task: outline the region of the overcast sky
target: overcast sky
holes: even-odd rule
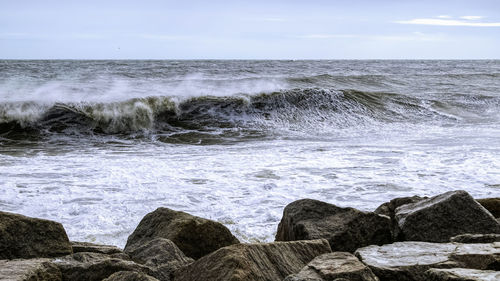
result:
[[[359,1],[292,1],[253,0],[249,1],[126,1],[56,1],[0,0],[0,58],[9,59],[246,59],[469,59],[500,59],[500,0],[442,1],[369,0]]]

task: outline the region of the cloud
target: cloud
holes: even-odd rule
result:
[[[437,18],[446,19],[451,19],[452,17],[448,15],[440,15],[436,17],[439,17]]]
[[[402,21],[396,21],[396,23],[403,24],[425,25],[444,26],[457,26],[480,27],[500,27],[500,22],[475,22],[477,21],[472,22],[469,20],[475,20],[479,19],[478,16],[464,16],[468,18],[467,21],[451,19],[426,18],[419,18],[410,20]]]
[[[395,41],[439,41],[445,39],[440,35],[430,34],[426,34],[419,32],[415,32],[410,34],[396,35],[380,35],[358,34],[309,34],[295,37],[302,39],[318,39],[316,40],[325,39],[350,39],[352,38],[357,39],[372,40]]]
[[[471,20],[478,20],[484,18],[483,16],[463,16],[459,18],[462,18],[460,19]]]

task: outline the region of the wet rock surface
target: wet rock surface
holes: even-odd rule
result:
[[[351,208],[342,208],[334,205],[319,201],[310,199],[303,199],[291,203],[285,207],[282,220],[279,224],[276,236],[276,241],[289,241],[319,239],[327,239],[333,251],[342,251],[353,252],[358,248],[373,244],[380,245],[392,242],[391,227],[391,223],[388,217],[369,212],[364,212]]]
[[[107,278],[102,280],[103,281],[159,281],[159,280],[153,277],[139,272],[125,271],[121,271],[113,274]]]

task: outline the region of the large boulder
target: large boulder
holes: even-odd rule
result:
[[[153,277],[139,272],[125,271],[121,271],[113,274],[107,278],[102,280],[103,281],[159,281],[159,280]]]
[[[58,266],[62,273],[63,281],[100,281],[119,271],[128,271],[141,272],[149,275],[153,272],[150,268],[136,263],[132,261],[125,260],[113,257],[109,255],[99,253],[81,252],[53,260],[53,263]]]
[[[391,218],[394,218],[396,208],[406,204],[415,203],[423,200],[429,198],[427,197],[413,196],[411,197],[403,197],[395,198],[379,206],[379,207],[373,212],[381,215],[385,215]]]
[[[485,208],[496,218],[500,218],[500,197],[496,197],[498,198],[489,198],[477,199],[478,203],[479,203]]]
[[[338,280],[341,278],[352,281],[377,281],[379,280],[368,267],[358,260],[359,259],[352,254],[347,252],[335,252],[321,255],[315,258],[302,269],[299,273],[290,275],[284,281],[308,281],[312,280],[323,281],[331,281]]]
[[[418,242],[396,242],[396,243],[380,246],[369,246],[356,250],[356,256],[365,264],[379,277],[381,281],[388,280],[411,281],[427,280],[426,271],[432,268],[455,268],[460,267],[478,269],[495,269],[500,250],[498,243],[478,244],[440,243]]]
[[[71,253],[72,249],[67,235],[62,225],[53,221],[28,217],[17,214],[9,213],[0,211],[0,259],[32,258],[45,257],[52,257],[63,256]]]
[[[315,257],[322,254],[331,252],[330,247],[326,239],[317,240],[286,242],[280,242],[256,244],[238,244],[225,247],[214,252],[175,272],[173,280],[192,281],[250,281],[257,280],[280,281],[290,274],[298,272],[302,268]]]
[[[135,244],[138,246],[129,247],[127,252],[134,261],[140,264],[150,267],[153,271],[152,275],[159,279],[164,280],[170,279],[174,271],[193,262],[194,260],[184,255],[184,253],[170,240],[163,238],[154,238],[156,239],[150,240],[143,244]]]
[[[62,281],[62,276],[59,268],[50,262],[50,259],[43,258],[39,259],[17,260],[0,260],[0,280],[5,281]]]
[[[395,212],[395,217],[399,231],[397,235],[398,240],[409,241],[448,242],[451,237],[462,234],[500,233],[500,225],[492,215],[465,191],[452,191],[431,198],[422,200],[418,202],[403,205],[397,208]]]
[[[489,281],[500,280],[500,271],[482,270],[471,269],[459,268],[452,268],[450,269],[431,269],[426,272],[427,281]]]
[[[342,251],[353,252],[358,248],[374,244],[380,245],[392,242],[390,219],[386,216],[382,216],[371,212],[364,212],[351,208],[344,208],[316,200],[308,199],[303,199],[291,203],[285,207],[282,219],[279,224],[275,241],[292,241],[299,240],[324,239],[328,240],[333,251]]]
[[[220,223],[188,214],[184,212],[176,211],[166,208],[159,208],[154,211],[146,215],[141,221],[133,233],[129,237],[125,249],[126,253],[135,244],[142,244],[154,238],[165,238],[170,240],[176,244],[181,250],[185,254],[189,257],[197,259],[214,251],[222,247],[239,243],[238,239],[234,237],[226,227]]]

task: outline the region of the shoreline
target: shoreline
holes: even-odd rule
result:
[[[374,212],[363,212],[353,208],[344,208],[316,200],[308,199],[297,200],[285,206],[274,243],[242,243],[221,223],[165,208],[159,208],[145,216],[130,236],[124,249],[115,246],[69,241],[63,226],[59,223],[0,211],[0,280],[15,280],[10,278],[15,275],[18,280],[104,280],[216,280],[330,280],[326,273],[332,270],[341,272],[340,276],[351,276],[352,280],[399,280],[403,274],[407,280],[445,280],[451,276],[480,276],[487,278],[500,276],[500,198],[473,199],[466,191],[454,191],[428,198],[419,196],[396,198],[379,206]],[[357,271],[345,267],[345,263],[356,265]],[[234,270],[246,272],[242,275],[235,275]]]

